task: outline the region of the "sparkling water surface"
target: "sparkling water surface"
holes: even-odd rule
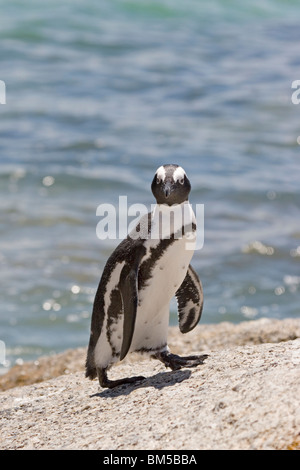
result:
[[[106,202],[118,207],[119,195],[127,195],[128,204],[143,203],[150,207],[153,202],[150,185],[157,167],[165,163],[177,163],[184,167],[192,183],[191,204],[205,204],[205,239],[203,249],[196,251],[192,263],[203,283],[205,302],[202,323],[237,322],[265,317],[282,318],[299,316],[300,284],[299,163],[300,107],[292,103],[292,81],[300,79],[299,28],[300,3],[295,1],[213,1],[207,2],[170,0],[150,1],[137,0],[44,2],[12,0],[1,4],[0,33],[0,79],[6,84],[6,104],[0,104],[0,282],[0,339],[6,348],[6,367],[50,353],[87,345],[93,299],[105,261],[119,240],[99,240],[96,235],[97,207]],[[176,303],[171,302],[170,324],[176,325]]]

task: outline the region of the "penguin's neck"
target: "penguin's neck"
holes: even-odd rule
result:
[[[196,222],[194,213],[190,204],[189,201],[185,201],[180,204],[171,205],[171,206],[164,204],[155,204],[152,214],[151,227],[151,233],[155,238],[155,234],[160,239],[170,238],[174,235],[177,234],[176,238],[185,233],[194,230]]]

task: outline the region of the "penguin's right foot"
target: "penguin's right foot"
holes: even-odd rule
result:
[[[141,376],[126,377],[126,378],[116,380],[112,380],[108,379],[107,374],[107,369],[97,368],[97,373],[99,381],[101,387],[105,388],[109,388],[111,389],[121,385],[127,384],[131,384],[135,383],[139,381],[145,380],[145,377]]]
[[[173,370],[178,370],[184,367],[194,367],[203,364],[204,360],[209,356],[207,355],[199,355],[189,356],[183,357],[166,351],[156,353],[154,357],[164,363],[165,367],[169,367]]]

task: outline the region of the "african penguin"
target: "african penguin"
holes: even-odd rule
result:
[[[144,379],[144,377],[129,377],[116,380],[108,380],[107,371],[115,362],[120,361],[130,352],[148,353],[152,358],[158,359],[173,370],[202,364],[206,356],[195,356],[181,357],[170,353],[167,343],[170,301],[175,295],[178,305],[179,327],[181,332],[185,333],[193,329],[200,319],[203,306],[203,295],[201,283],[196,273],[190,265],[195,246],[196,236],[196,222],[192,208],[188,201],[191,185],[183,168],[172,163],[158,168],[152,182],[151,189],[157,203],[149,214],[142,217],[133,231],[119,244],[106,263],[95,297],[91,322],[91,330],[86,363],[86,377],[93,379],[98,376],[99,382],[102,387],[112,388],[118,385],[129,383]]]

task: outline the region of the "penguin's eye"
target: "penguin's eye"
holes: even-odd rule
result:
[[[181,178],[178,180],[181,185],[185,184],[184,183],[184,178],[185,177]]]
[[[160,184],[162,179],[160,179],[162,178],[158,176],[156,180],[156,183],[159,184]]]

